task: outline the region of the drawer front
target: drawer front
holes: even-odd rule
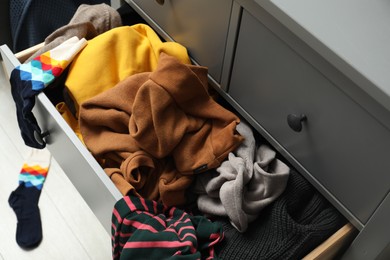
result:
[[[326,78],[263,25],[244,10],[241,24],[229,90],[229,95],[245,110],[290,154],[345,207],[362,223],[366,223],[370,216],[388,192],[390,161],[388,157],[390,153],[390,132],[335,86],[331,81]],[[305,114],[308,120],[303,123],[303,128],[301,132],[295,132],[288,126],[287,119],[288,114]]]
[[[215,0],[211,1],[207,0],[174,0],[164,1],[163,5],[158,4],[156,0],[127,0],[127,2],[133,2],[141,9],[165,32],[175,41],[185,46],[188,50],[191,57],[199,64],[209,68],[209,73],[215,81],[220,82],[222,66],[225,48],[225,43],[227,35],[231,9],[233,0]]]
[[[113,207],[116,201],[122,197],[118,190],[100,166],[59,113],[44,93],[40,93],[37,97],[35,106],[33,112],[43,132],[48,131],[49,135],[46,139],[48,149],[86,202],[95,215],[110,234],[111,230],[111,216]],[[6,71],[8,76],[13,69],[21,63],[17,59],[7,46],[3,45],[0,49]]]

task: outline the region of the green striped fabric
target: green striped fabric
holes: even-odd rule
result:
[[[204,216],[194,216],[182,210],[175,207],[168,207],[154,201],[132,196],[125,196],[115,204],[112,216],[112,245],[113,259],[206,259],[218,259],[213,248],[223,239],[224,234],[221,224],[212,222]]]

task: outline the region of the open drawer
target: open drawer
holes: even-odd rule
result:
[[[100,166],[87,149],[78,138],[44,93],[40,93],[37,97],[36,103],[33,112],[43,132],[47,131],[50,134],[46,137],[47,147],[61,166],[63,170],[99,220],[109,233],[111,229],[111,214],[114,203],[122,197],[118,190]],[[17,66],[36,51],[41,45],[35,46],[16,55],[13,54],[7,46],[3,45],[0,48],[6,73],[9,76],[13,68]]]
[[[58,162],[70,180],[109,234],[111,233],[111,215],[114,203],[123,197],[105,173],[101,167],[82,143],[45,94],[42,93],[37,96],[36,104],[33,111],[43,132],[46,131],[50,134],[46,138],[47,147]],[[331,259],[337,255],[349,245],[357,233],[352,224],[348,223],[340,229],[333,235],[304,258],[307,259]],[[23,62],[43,45],[38,45],[14,55],[7,46],[4,45],[0,47],[4,67],[8,76],[14,68],[22,62]]]

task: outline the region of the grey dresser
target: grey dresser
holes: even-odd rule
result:
[[[295,0],[291,1],[239,0],[235,1],[221,0],[208,1],[172,0],[161,1],[147,0],[127,0],[165,39],[179,42],[187,47],[194,62],[210,67],[210,80],[222,96],[227,100],[333,204],[360,231],[343,257],[347,259],[389,259],[390,225],[390,199],[389,195],[390,181],[390,71],[390,5],[388,1],[326,1]]]
[[[328,1],[288,0],[125,0],[166,40],[179,42],[187,48],[194,63],[208,67],[210,82],[221,95],[348,219],[359,232],[345,253],[342,259],[390,259],[390,173],[390,46],[390,3],[384,0],[372,2],[361,0]],[[92,210],[109,232],[112,207],[121,195],[98,164],[76,136],[45,95],[40,93],[34,112],[43,130],[51,133],[46,139],[49,149]],[[5,45],[0,48],[8,74],[27,55],[31,54],[31,50],[14,56]],[[323,256],[306,259],[330,259]],[[333,240],[331,248],[337,245],[337,240]]]

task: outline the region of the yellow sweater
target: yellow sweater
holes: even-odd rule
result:
[[[174,42],[162,42],[159,37],[152,28],[145,24],[138,24],[131,26],[123,26],[112,29],[88,41],[88,45],[74,59],[70,66],[69,71],[65,85],[75,106],[76,115],[76,119],[78,119],[80,105],[85,101],[113,87],[118,83],[131,75],[142,72],[150,72],[155,70],[157,66],[159,57],[162,52],[178,58],[182,62],[186,64],[190,64],[190,60],[186,48],[179,44]],[[80,137],[78,125],[73,122],[69,109],[62,107],[60,112],[76,133]]]

